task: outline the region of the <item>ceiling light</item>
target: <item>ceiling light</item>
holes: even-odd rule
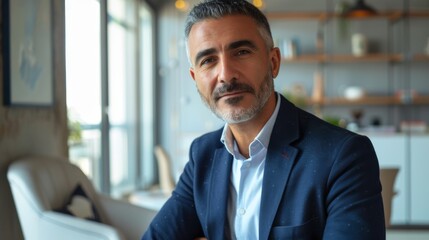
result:
[[[184,0],[176,0],[175,3],[175,5],[176,9],[181,10],[183,11],[187,9],[188,5],[188,3]]]

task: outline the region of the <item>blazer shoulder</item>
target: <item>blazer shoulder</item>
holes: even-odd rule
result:
[[[190,150],[193,155],[197,155],[201,156],[201,154],[205,155],[210,153],[206,151],[213,151],[216,149],[224,147],[224,146],[220,139],[223,131],[223,127],[219,129],[211,132],[206,133],[194,139],[191,144],[190,149]]]
[[[282,97],[282,104],[277,119],[273,135],[283,139],[286,138],[290,142],[311,138],[312,143],[319,140],[324,142],[328,137],[329,139],[344,140],[359,134],[357,134],[341,127],[333,125],[314,115],[298,107],[297,107],[286,99]],[[288,132],[287,137],[284,135]]]
[[[218,145],[222,145],[221,141],[220,140],[223,130],[223,127],[221,128],[211,132],[206,133],[194,139],[192,143],[192,146],[198,146],[205,145],[209,144],[209,145],[213,146],[213,144]]]

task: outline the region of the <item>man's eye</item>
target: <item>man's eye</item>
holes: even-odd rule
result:
[[[201,66],[204,65],[214,62],[215,59],[213,58],[207,58],[203,60],[202,60],[200,64]]]
[[[238,56],[245,55],[251,52],[249,50],[241,49],[243,50],[239,50],[237,53]]]

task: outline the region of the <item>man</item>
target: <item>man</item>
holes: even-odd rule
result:
[[[279,73],[280,53],[278,48],[274,47],[270,29],[266,18],[257,8],[243,0],[214,0],[201,2],[193,8],[187,19],[185,31],[189,58],[191,64],[190,73],[204,102],[215,114],[226,122],[223,128],[195,139],[191,146],[189,160],[172,195],[150,225],[142,239],[194,239],[200,237],[214,239],[385,239],[384,216],[378,162],[372,146],[368,138],[331,125],[298,108],[274,91],[273,80]]]

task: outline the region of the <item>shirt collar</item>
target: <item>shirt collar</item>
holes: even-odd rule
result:
[[[268,148],[269,141],[278,113],[280,107],[280,103],[281,101],[279,93],[276,92],[277,96],[277,101],[275,109],[270,118],[252,142],[252,143],[256,141],[260,142],[265,148]],[[225,123],[222,134],[220,140],[225,146],[228,152],[234,156],[235,156],[234,151],[235,140],[234,139],[231,131],[227,123]]]

